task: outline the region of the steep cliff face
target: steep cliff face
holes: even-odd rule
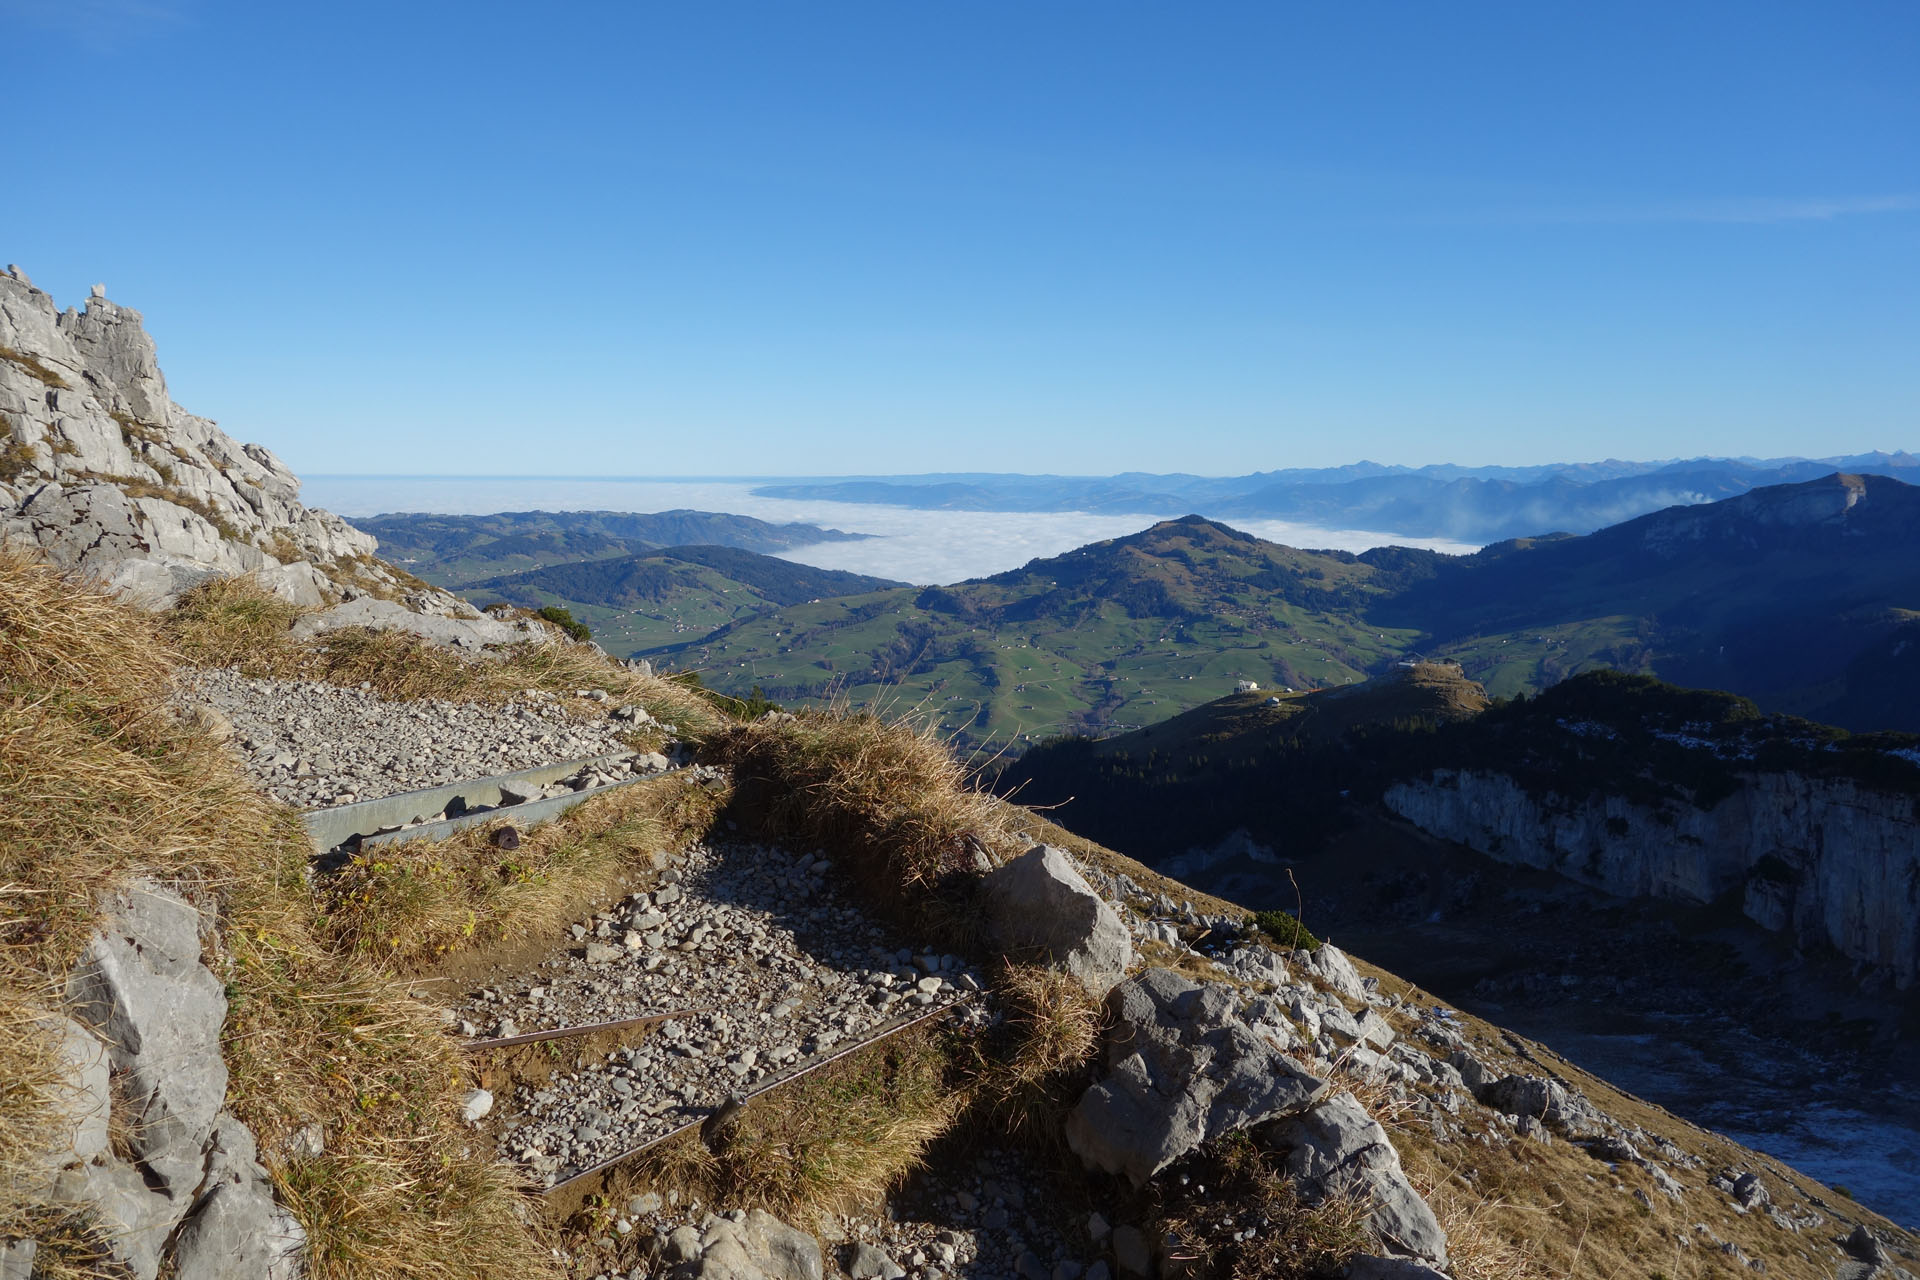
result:
[[[369,592],[386,597],[422,596],[412,607],[470,615],[472,611],[419,591],[372,558],[377,542],[330,513],[305,507],[298,500],[299,480],[264,446],[242,443],[172,402],[140,313],[108,301],[98,285],[83,311],[62,310],[12,266],[0,278],[0,538],[41,547],[56,564],[92,574],[133,600],[161,606],[206,576],[252,572],[296,603],[319,605]]]
[[[1801,945],[1822,946],[1885,971],[1904,989],[1920,978],[1920,801],[1915,794],[1872,789],[1847,778],[1816,778],[1790,772],[1744,772],[1732,792],[1710,806],[1645,802],[1603,793],[1578,799],[1525,787],[1504,772],[1442,770],[1388,787],[1383,800],[1390,811],[1435,836],[1467,846],[1504,862],[1551,870],[1612,893],[1706,903],[1734,893],[1747,917],[1769,930],[1791,933]]]

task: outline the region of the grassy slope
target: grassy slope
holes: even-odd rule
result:
[[[205,882],[221,895],[235,1002],[227,1043],[234,1105],[269,1146],[296,1125],[318,1118],[329,1133],[324,1157],[274,1163],[273,1174],[313,1240],[312,1274],[357,1277],[552,1274],[547,1228],[523,1222],[498,1171],[470,1150],[453,1116],[467,1074],[428,1010],[401,994],[408,986],[522,960],[594,899],[615,897],[647,871],[651,851],[704,832],[723,797],[673,779],[582,806],[523,846],[505,880],[483,835],[382,851],[314,894],[300,873],[307,851],[290,816],[250,792],[222,751],[162,710],[169,641],[149,621],[38,568],[0,561],[12,610],[0,623],[0,675],[10,696],[6,794],[34,798],[2,814],[6,922],[49,921],[5,957],[0,1005],[29,1003],[79,944],[94,889],[132,871]],[[964,775],[930,736],[865,717],[825,716],[733,726],[709,720],[710,752],[733,767],[741,794],[728,812],[767,835],[825,844],[873,901],[971,952],[978,946],[965,908],[973,848],[1004,855],[1042,837],[1208,910],[1234,910],[1014,808],[966,791]],[[941,1049],[945,1062],[859,1064],[830,1094],[858,1101],[857,1115],[800,1098],[692,1174],[720,1202],[831,1206],[903,1175],[935,1130],[959,1118],[1040,1138],[1074,1090],[1093,1042],[1088,1014],[1029,970],[1005,978],[1011,1040],[977,1061],[969,1041]],[[1540,1275],[1705,1277],[1737,1274],[1722,1254],[1673,1244],[1692,1222],[1705,1221],[1783,1274],[1803,1274],[1798,1241],[1755,1219],[1735,1219],[1711,1191],[1642,1211],[1626,1194],[1640,1179],[1564,1146],[1433,1144],[1380,1097],[1411,1172],[1441,1207],[1463,1280]],[[561,685],[601,683],[683,722],[698,718],[684,690],[613,669],[587,672],[584,651],[542,665],[515,654],[504,669],[420,670],[422,653],[383,641],[301,652],[281,639],[286,620],[258,595],[233,587],[204,592],[168,630],[203,659],[247,652],[265,669],[451,696],[485,697],[544,678]],[[1710,1163],[1768,1170],[1772,1183],[1845,1203],[1784,1169],[1623,1096],[1537,1049],[1468,1020],[1478,1051],[1506,1062],[1530,1051],[1606,1108],[1668,1135]],[[0,1092],[0,1160],[33,1128],[31,1087]],[[6,1081],[32,1080],[32,1037],[8,1036]],[[605,1226],[556,1223],[561,1243]]]
[[[1749,1276],[1754,1272],[1706,1241],[1694,1229],[1701,1222],[1779,1275],[1810,1278],[1832,1276],[1837,1259],[1830,1246],[1862,1221],[1910,1252],[1920,1249],[1920,1238],[1783,1164],[1626,1093],[1548,1049],[1474,1016],[1455,1011],[1475,1055],[1504,1072],[1553,1076],[1577,1088],[1605,1113],[1671,1141],[1702,1163],[1680,1201],[1670,1200],[1632,1165],[1610,1165],[1563,1141],[1542,1147],[1494,1129],[1487,1144],[1467,1140],[1438,1144],[1420,1115],[1388,1104],[1380,1108],[1410,1177],[1429,1199],[1447,1230],[1456,1275],[1472,1280],[1517,1280],[1521,1277],[1675,1280]],[[1245,905],[1202,893],[1032,813],[1008,806],[1017,831],[1065,848],[1111,872],[1129,875],[1150,895],[1163,893],[1209,914],[1244,914]],[[1774,1191],[1775,1202],[1820,1211],[1828,1222],[1802,1239],[1757,1215],[1737,1213],[1725,1195],[1699,1185],[1702,1175],[1730,1169],[1757,1171]],[[1379,980],[1381,993],[1414,1007],[1438,1002],[1428,992],[1356,956],[1359,972]],[[1403,1036],[1415,1033],[1415,1020],[1396,1010],[1388,1019]]]
[[[480,604],[499,599],[528,608],[561,604],[590,627],[597,642],[617,656],[670,645],[777,607],[895,587],[891,580],[815,567],[727,546],[684,546],[636,555],[617,555],[476,580],[463,587],[463,593]]]

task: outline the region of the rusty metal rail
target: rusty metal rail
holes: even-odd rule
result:
[[[462,1046],[469,1051],[487,1050],[590,1035],[596,1033],[657,1025],[676,1018],[691,1017],[710,1011],[682,1009],[605,1022],[579,1025],[503,1037],[469,1041]]]
[[[948,1014],[972,1002],[974,996],[969,993],[893,1024],[861,1040],[791,1069],[738,1097],[743,1104],[786,1086],[829,1065],[870,1048],[896,1035]],[[719,1108],[715,1106],[702,1115],[614,1155],[548,1187],[537,1189],[539,1194],[548,1197],[562,1196],[653,1148],[703,1126]]]

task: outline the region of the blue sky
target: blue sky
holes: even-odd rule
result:
[[[96,281],[148,316],[177,400],[308,472],[683,475],[870,473],[932,470],[1237,472],[1348,461],[1522,463],[1579,458],[1807,454],[1920,447],[1920,6],[1909,4],[1473,4],[268,4],[189,0],[0,0],[9,64],[9,198],[0,208],[0,251],[68,305]]]

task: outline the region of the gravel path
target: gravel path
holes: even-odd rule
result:
[[[533,690],[502,706],[440,700],[389,701],[368,690],[317,682],[244,677],[230,668],[195,672],[180,690],[180,701],[210,708],[231,723],[233,740],[253,781],[278,800],[303,808],[331,806],[628,749],[625,740],[646,712]]]
[[[958,999],[982,984],[957,958],[906,947],[840,896],[825,875],[829,864],[814,855],[744,844],[695,847],[660,875],[660,884],[574,926],[574,948],[548,958],[533,974],[480,991],[453,1011],[463,1035],[501,1036],[686,1009],[694,1014],[667,1022],[648,1040],[499,1102],[508,1114],[499,1137],[500,1152],[546,1185],[705,1114],[725,1101],[906,1017]]]

